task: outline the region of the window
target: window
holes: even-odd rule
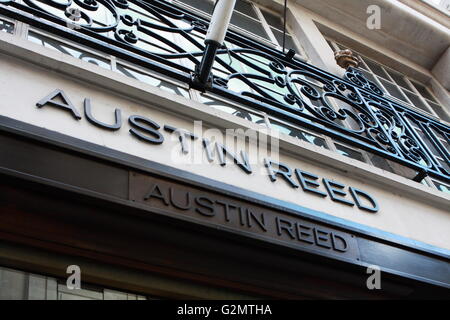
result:
[[[283,47],[284,22],[280,16],[265,10],[261,10],[264,17],[270,28],[270,30],[275,38],[274,42],[281,48]],[[286,36],[284,41],[285,43],[285,51],[288,51],[290,49],[297,51],[298,46],[295,44],[294,39],[290,32],[286,29]]]
[[[269,127],[288,135],[294,137],[322,148],[330,150],[349,158],[366,163],[391,173],[399,175],[408,179],[413,179],[419,173],[414,170],[380,156],[367,151],[363,150],[338,142],[327,136],[314,134],[308,132],[302,129],[296,128],[296,127],[268,117]],[[436,188],[444,192],[450,187],[444,185],[438,187],[435,181],[427,183],[428,178],[424,178],[421,183],[429,187]]]
[[[162,80],[154,76],[149,73],[143,72],[141,67],[140,69],[142,71],[137,71],[132,67],[124,66],[126,65],[121,62],[116,64],[116,71],[121,74],[126,76],[159,88],[166,91],[182,96],[186,98],[190,98],[189,92],[188,90],[170,82]]]
[[[162,76],[152,74],[135,66],[128,66],[128,63],[120,61],[116,63],[112,64],[110,59],[117,60],[113,57],[108,56],[102,57],[100,53],[91,53],[89,49],[81,48],[78,44],[70,43],[68,41],[51,36],[45,35],[39,31],[35,30],[29,30],[27,37],[29,41],[30,41],[51,49],[71,56],[78,59],[83,60],[106,69],[113,70],[123,75],[159,88],[165,91],[173,93],[182,96],[186,98],[190,98],[189,91],[186,84],[184,89],[183,85],[173,83],[173,81],[167,81],[160,79]]]
[[[445,193],[450,194],[450,185],[445,184],[442,182],[436,180],[432,180],[433,183],[438,190]]]
[[[85,285],[79,289],[68,289],[66,284],[62,282],[57,284],[57,300],[148,300],[145,296],[138,295],[104,288],[90,285]]]
[[[402,74],[390,68],[380,64],[358,53],[361,62],[359,68],[362,73],[370,80],[377,84],[382,90],[395,99],[394,100],[400,103],[415,107],[423,112],[430,113],[445,121],[450,122],[450,116],[449,112],[445,110],[445,106],[441,104],[435,96],[430,88],[425,85]],[[334,51],[346,49],[346,47],[329,39],[328,41],[329,45]]]
[[[283,20],[279,14],[276,14],[266,9],[262,9],[255,5],[244,0],[237,0],[234,12],[231,21],[231,29],[234,29],[239,32],[250,33],[260,39],[263,39],[273,44],[277,49],[282,50],[283,46],[283,31],[284,27]],[[214,0],[173,0],[174,3],[181,3],[199,10],[209,15],[212,13],[214,5]],[[285,43],[285,51],[292,49],[298,53],[298,58],[305,60],[306,56],[304,51],[294,38],[287,27]]]
[[[253,5],[247,2],[242,0],[237,0],[235,8],[231,20],[231,24],[242,29],[252,33],[264,39],[271,40],[267,33]],[[208,14],[208,16],[212,14],[214,6],[214,0],[176,0],[175,3],[180,2],[200,10],[204,13]]]
[[[316,135],[311,134],[307,132],[282,123],[274,120],[270,119],[270,127],[290,136],[297,138],[305,142],[307,142],[323,148],[328,149],[328,146],[325,139]]]
[[[348,147],[345,146],[341,144],[335,143],[335,145],[337,153],[341,154],[341,155],[360,161],[365,162],[365,160],[362,152],[357,151],[352,148]]]
[[[245,108],[236,106],[231,102],[225,102],[223,99],[214,97],[207,95],[201,94],[199,98],[202,103],[211,107],[247,120],[260,125],[266,126],[265,118],[263,114],[259,114],[256,112],[250,111]]]
[[[14,23],[11,22],[2,18],[0,18],[0,32],[4,32],[12,34],[14,33]]]
[[[60,52],[71,56],[88,62],[106,69],[111,69],[110,62],[106,59],[91,53],[86,49],[86,50],[79,48],[79,45],[74,44],[73,46],[66,44],[66,41],[58,40],[53,38],[34,31],[28,31],[28,40],[43,46]]]
[[[396,167],[397,164],[393,163],[386,159],[382,157],[372,153],[366,152],[369,158],[371,163],[376,167],[381,169],[392,173],[396,173],[393,167]]]

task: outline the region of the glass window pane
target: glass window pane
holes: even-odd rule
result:
[[[61,42],[34,32],[30,31],[28,34],[28,40],[48,48],[52,49],[79,59],[107,69],[111,68],[108,60],[84,51],[78,48],[73,47]]]
[[[0,300],[22,300],[28,298],[28,286],[29,278],[27,273],[17,270],[10,269],[8,268],[0,267]]]
[[[293,50],[297,50],[293,38],[287,33],[286,32],[285,45],[286,50],[293,49]],[[272,29],[273,32],[277,40],[279,46],[283,46],[283,32],[278,31],[274,29]]]
[[[364,72],[367,76],[367,74],[371,74],[373,78],[373,75],[367,67],[364,61],[361,57],[362,56],[358,56],[360,60],[360,63],[358,67],[361,71],[366,71],[368,72]]]
[[[398,87],[390,82],[387,81],[380,78],[379,79],[387,91],[390,95],[399,99],[403,101],[407,102],[407,100],[402,93]]]
[[[224,102],[208,97],[201,95],[201,102],[207,105],[225,112],[236,116],[250,121],[260,125],[266,126],[264,119],[265,118],[261,116],[243,109],[238,108]]]
[[[235,11],[232,16],[231,21],[232,24],[239,27],[243,29],[251,32],[257,35],[269,40],[269,38],[262,25],[259,21],[253,19],[245,16]]]
[[[119,64],[117,64],[117,71],[122,74],[126,76],[140,81],[159,88],[165,91],[171,92],[184,97],[189,98],[189,92],[185,89],[173,84],[159,79],[151,76],[147,74],[142,73],[126,67]]]
[[[271,126],[271,128],[275,129],[281,132],[304,141],[315,145],[323,148],[328,149],[325,139],[319,137],[308,133],[303,131],[286,125],[275,121],[270,120]]]
[[[431,131],[438,137],[439,141],[448,152],[450,153],[450,139],[446,138],[444,134],[440,131],[435,128],[431,127]]]
[[[450,186],[444,185],[446,184],[441,183],[438,181],[433,180],[433,182],[438,189],[439,190],[443,192],[448,193],[450,194]]]
[[[367,79],[367,80],[371,81],[376,84],[378,85],[377,81],[374,75],[371,73],[364,70],[360,70]],[[362,67],[362,64],[359,66]]]
[[[336,44],[340,50],[344,50],[348,49],[348,48],[341,44],[336,42]]]
[[[405,94],[411,101],[414,106],[423,110],[427,112],[431,112],[429,110],[419,97],[419,96],[416,95],[412,93],[406,92],[408,91],[403,91]]]
[[[214,6],[213,2],[212,2],[208,0],[178,0],[176,1],[181,2],[191,6],[197,9],[204,11],[205,13],[212,14]]]
[[[398,85],[406,89],[411,90],[410,86],[407,83],[404,79],[404,76],[401,74],[388,69],[387,70],[387,71],[389,74],[394,80],[397,84]]]
[[[259,20],[257,15],[252,5],[246,1],[244,0],[237,0],[237,1],[235,5],[235,10],[252,17]]]
[[[421,139],[426,145],[433,155],[440,157],[442,156],[440,152],[436,150],[436,149],[432,142],[428,137],[429,136],[425,135],[421,129],[416,129],[416,133],[418,134]]]
[[[445,121],[450,122],[450,117],[449,113],[444,110],[444,107],[438,104],[428,101],[428,102],[431,107],[436,113],[439,117],[441,119]]]
[[[426,88],[425,86],[414,81],[412,81],[412,83],[419,93],[425,98],[434,102],[438,102],[435,99]]]
[[[390,172],[395,173],[392,167],[390,166],[388,161],[384,158],[375,154],[369,153],[369,157],[371,161],[374,166],[379,168]]]
[[[337,151],[340,154],[350,158],[364,162],[365,162],[364,158],[362,154],[362,153],[352,149],[339,144],[335,144]]]
[[[330,48],[334,51],[335,51],[334,47],[331,41],[327,39],[326,40]]]
[[[282,17],[280,15],[276,15],[271,13],[267,11],[261,10],[262,13],[268,24],[272,27],[276,28],[281,31],[284,29],[284,25]]]
[[[375,62],[367,58],[364,58],[364,60],[368,66],[372,71],[372,72],[381,77],[385,79],[388,78],[387,75],[381,66]]]
[[[7,21],[0,19],[0,31],[8,33],[13,34],[14,30],[14,24],[8,21]]]
[[[450,165],[449,163],[442,159],[437,159],[440,164],[443,168],[449,172],[450,172]]]

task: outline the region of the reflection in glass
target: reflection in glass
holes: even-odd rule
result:
[[[339,144],[335,144],[337,152],[342,155],[359,161],[365,162],[362,153],[352,149]]]
[[[412,82],[412,83],[414,86],[423,97],[434,102],[437,102],[434,98],[426,88],[425,86],[417,82],[413,81]]]
[[[257,35],[265,39],[269,40],[271,38],[269,38],[260,21],[253,19],[243,15],[238,12],[234,12],[231,19],[231,24],[232,24],[241,28],[245,30],[248,30]]]
[[[450,194],[450,186],[445,185],[442,183],[441,183],[438,181],[433,180],[434,185],[436,186],[438,190],[442,191],[442,192]]]
[[[126,76],[148,84],[159,88],[163,90],[188,98],[190,97],[188,90],[182,88],[170,83],[151,76],[147,74],[136,71],[132,69],[119,64],[117,64],[117,71],[122,74]]]
[[[407,100],[401,92],[399,88],[397,86],[390,82],[382,79],[380,77],[380,80],[382,84],[386,89],[389,94],[394,97],[403,101],[407,102]]]
[[[204,104],[225,112],[247,120],[252,122],[258,124],[265,126],[265,122],[264,117],[250,112],[246,110],[238,108],[228,104],[212,98],[201,95],[201,100]]]
[[[261,10],[262,13],[267,22],[270,26],[279,30],[283,30],[284,29],[284,25],[281,17],[277,15],[271,13],[265,10]]]
[[[395,173],[395,172],[388,162],[388,160],[375,154],[369,153],[368,154],[371,161],[374,166],[387,171],[392,172],[390,173]]]
[[[8,33],[13,34],[14,30],[14,24],[10,22],[3,20],[0,19],[0,31]]]
[[[277,130],[290,136],[297,138],[301,140],[315,145],[323,148],[328,149],[328,147],[325,140],[324,139],[314,135],[312,135],[303,131],[284,125],[284,124],[273,121],[271,121],[271,126],[272,128]]]
[[[436,113],[439,117],[441,119],[445,121],[450,122],[450,117],[449,113],[444,110],[443,106],[440,105],[432,102],[431,101],[427,101],[428,103]]]
[[[404,91],[404,92],[414,106],[423,110],[423,111],[430,112],[429,110],[419,97],[417,95],[410,93],[406,91]]]
[[[388,70],[389,75],[391,76],[398,85],[406,89],[411,90],[411,89],[404,79],[404,76],[399,73]]]
[[[244,0],[238,0],[236,1],[235,10],[239,12],[247,15],[252,17],[253,18],[258,19],[258,17],[255,11],[250,3]]]
[[[92,54],[70,46],[58,41],[53,39],[31,31],[28,34],[28,40],[43,46],[60,52],[101,67],[107,69],[111,69],[109,61],[107,60]]]

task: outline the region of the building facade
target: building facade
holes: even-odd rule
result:
[[[204,40],[215,1],[203,0],[0,0],[0,240],[0,299],[150,299],[169,298],[234,299],[347,299],[450,298],[450,14],[424,1],[400,0],[289,0],[286,8],[282,0],[237,1],[224,45],[218,51],[208,83],[201,88],[192,80],[204,53]],[[69,287],[80,278],[81,290]]]

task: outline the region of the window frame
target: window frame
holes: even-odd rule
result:
[[[246,0],[241,0],[250,4],[258,17],[259,21],[252,17],[240,12],[238,13],[244,16],[260,23],[268,36],[269,40],[248,31],[236,25],[230,24],[229,29],[269,46],[270,47],[277,50],[282,51],[282,44],[279,44],[271,29],[271,25],[267,21],[261,11],[266,11],[272,14],[277,14],[277,12],[248,1]],[[287,22],[286,25],[286,31],[292,38],[296,47],[296,53],[295,58],[308,63],[310,60],[301,44],[292,32],[292,31]],[[202,17],[209,20],[211,15],[194,7],[190,6],[183,2],[176,0],[165,0],[171,3],[189,10]],[[211,2],[214,0],[202,0],[205,1]]]
[[[431,183],[431,186],[436,189],[440,192],[442,192],[446,194],[450,194],[450,192],[446,192],[440,189],[439,188],[436,184],[437,183],[442,185],[446,187],[450,190],[450,184],[446,183],[436,179],[429,178],[430,181],[429,184]]]
[[[114,71],[115,66],[113,66],[112,57],[111,55],[105,54],[79,44],[54,35],[44,31],[37,28],[28,26],[26,29],[24,36],[26,40],[39,45],[28,38],[30,33],[30,31],[34,33],[53,40],[60,43],[87,53],[98,57],[108,61],[111,67],[108,69],[101,67],[102,69],[107,70]],[[43,48],[55,51],[55,50],[46,47],[41,45]],[[79,60],[81,59],[68,55],[75,59]],[[64,53],[59,51],[57,52]]]
[[[314,132],[312,132],[304,128],[301,128],[281,119],[278,119],[272,116],[267,116],[267,123],[268,127],[270,130],[274,130],[282,134],[284,134],[292,138],[298,139],[298,140],[315,146],[318,148],[334,151],[332,146],[331,148],[332,143],[333,145],[333,140],[325,135]],[[307,134],[311,136],[314,136],[324,140],[326,148],[317,145],[292,136],[283,132],[282,132],[272,125],[276,124],[271,121],[278,123],[287,127],[287,128],[291,128]]]
[[[0,16],[0,20],[10,23],[13,25],[13,31],[14,32],[10,33],[6,31],[2,31],[2,33],[8,34],[12,36],[16,35],[18,31],[18,26],[17,21],[8,17],[1,15]]]
[[[364,68],[358,67],[367,72],[373,75],[377,85],[382,89],[387,96],[396,102],[409,108],[415,111],[431,117],[436,120],[445,123],[450,124],[449,122],[439,116],[428,102],[428,99],[426,98],[418,91],[413,82],[415,82],[423,86],[427,92],[434,99],[436,104],[440,106],[450,119],[450,112],[446,110],[446,106],[438,99],[432,90],[430,90],[429,86],[417,80],[413,79],[408,76],[366,56],[357,51],[350,49],[356,53],[361,63],[363,64]],[[396,87],[396,88],[406,100],[406,102],[390,94],[379,78],[381,78]],[[386,77],[382,77],[375,73],[365,61],[364,59],[368,59],[372,62],[377,64],[383,71],[386,75]],[[427,110],[424,110],[416,106],[404,92],[404,90],[417,96],[420,100]],[[343,50],[340,47],[347,48],[347,46],[341,44],[332,39],[325,37],[325,38],[333,51]],[[405,88],[397,84],[388,71],[399,74],[409,87],[410,88]]]
[[[160,74],[147,69],[128,62],[124,60],[113,57],[115,59],[114,68],[111,70],[117,74],[118,74],[127,78],[128,79],[132,79],[139,82],[154,87],[158,87],[153,85],[135,78],[127,76],[118,70],[117,65],[119,65],[132,71],[155,79],[156,80],[175,86],[186,91],[189,97],[189,98],[183,96],[176,93],[172,93],[180,97],[183,97],[187,99],[192,99],[192,92],[188,84],[183,83],[173,79],[171,79]],[[166,92],[171,92],[166,90],[159,88]]]
[[[212,93],[208,92],[202,93],[196,90],[192,90],[190,91],[192,99],[202,104],[219,111],[231,115],[235,116],[244,120],[246,120],[256,125],[262,126],[267,129],[270,128],[268,120],[268,115],[264,112],[257,110],[251,108],[246,106],[216,95]],[[208,99],[215,100],[231,107],[245,111],[260,117],[264,120],[264,125],[254,122],[232,114],[222,110],[213,106],[206,105],[202,100],[202,96]]]

